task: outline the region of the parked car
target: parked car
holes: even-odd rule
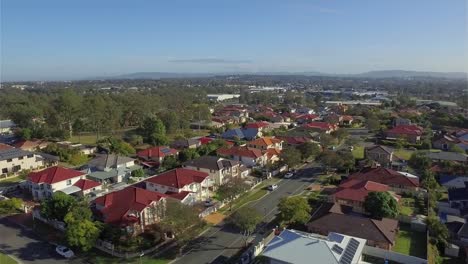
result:
[[[268,190],[273,191],[278,188],[278,185],[277,184],[273,184],[268,186]]]
[[[204,203],[205,206],[208,207],[213,206],[215,202],[214,201],[213,199],[207,199]]]
[[[74,255],[73,251],[67,247],[59,245],[56,248],[56,252],[60,255],[66,258],[72,258]]]
[[[284,178],[288,179],[293,177],[295,175],[291,172],[289,172],[285,174],[284,177]]]

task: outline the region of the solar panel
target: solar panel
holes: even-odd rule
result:
[[[343,235],[332,232],[330,232],[328,236],[328,238],[329,240],[337,242],[337,243],[341,243],[344,237]]]
[[[342,251],[343,253],[343,248],[339,247],[341,246],[336,245],[335,244],[332,248],[333,251],[338,254],[341,255]]]
[[[353,238],[351,238],[340,260],[340,264],[351,264],[355,254],[360,244],[360,242]]]

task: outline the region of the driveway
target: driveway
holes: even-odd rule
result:
[[[233,230],[228,226],[221,225],[212,227],[187,247],[183,256],[173,262],[179,264],[196,264],[217,263],[234,255],[243,248],[245,243],[243,238],[237,231]],[[278,188],[259,200],[251,203],[248,205],[256,209],[263,215],[266,222],[272,221],[277,212],[277,206],[281,198],[299,194],[308,186],[315,181],[315,175],[320,171],[313,164],[309,164],[299,171],[296,176],[290,179],[284,179],[278,183]]]
[[[71,262],[58,255],[55,251],[55,247],[47,242],[40,240],[35,234],[20,227],[4,218],[0,218],[0,250],[5,253],[13,256],[18,259],[23,263],[49,263],[53,264],[58,263],[71,263]]]

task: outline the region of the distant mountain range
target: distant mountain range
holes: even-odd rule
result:
[[[419,77],[438,78],[459,79],[468,78],[468,73],[460,72],[432,72],[416,71],[394,70],[383,70],[381,71],[372,71],[356,74],[333,74],[318,72],[247,72],[203,73],[185,73],[163,72],[140,72],[120,75],[109,77],[103,77],[91,78],[94,79],[152,79],[175,78],[197,78],[230,75],[293,75],[316,76],[339,77],[375,78],[410,78]]]

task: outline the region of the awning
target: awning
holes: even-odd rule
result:
[[[82,190],[78,187],[73,185],[68,187],[67,187],[61,190],[58,190],[64,193],[70,195],[68,194],[72,194],[80,191]]]

